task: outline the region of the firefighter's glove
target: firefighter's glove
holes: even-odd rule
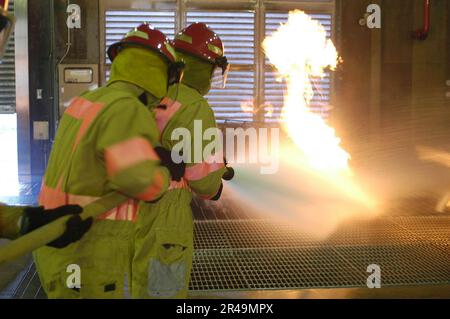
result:
[[[46,245],[55,248],[63,248],[81,239],[90,228],[94,219],[90,218],[83,221],[79,215],[83,211],[82,207],[75,205],[67,205],[46,211],[43,207],[31,207],[25,208],[22,218],[20,234],[24,235],[50,223],[62,217],[69,215],[74,215],[66,222],[66,230],[62,236]]]
[[[183,162],[179,163],[175,163],[172,158],[171,151],[166,149],[162,147],[156,147],[155,150],[159,157],[161,162],[161,165],[166,167],[169,170],[172,180],[179,182],[181,180],[185,173],[186,168],[186,164]]]

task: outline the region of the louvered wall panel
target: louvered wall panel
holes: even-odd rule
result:
[[[252,101],[255,95],[255,49],[254,45],[255,39],[255,13],[250,11],[230,11],[190,11],[186,12],[186,22],[188,25],[195,22],[203,22],[210,26],[221,38],[224,43],[225,49],[225,54],[231,64],[231,68],[228,77],[226,88],[222,89],[212,89],[208,95],[207,98],[214,110],[218,122],[231,121],[253,121],[253,114],[242,112],[241,105],[241,101]]]
[[[15,69],[15,59],[14,36],[14,32],[13,32],[9,41],[6,49],[5,54],[1,60],[0,58],[0,114],[11,114],[16,112],[16,102]],[[14,2],[10,0],[9,5],[9,13],[13,15],[14,7]]]

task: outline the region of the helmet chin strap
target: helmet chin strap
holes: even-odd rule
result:
[[[138,98],[140,102],[146,106],[148,105],[148,103],[147,92],[144,91]]]
[[[230,64],[229,64],[227,59],[226,56],[224,56],[216,58],[215,63],[216,65],[222,69],[222,75],[223,75],[228,71]]]
[[[183,77],[185,65],[185,63],[181,61],[177,61],[179,62],[172,63],[169,67],[169,72],[168,83],[169,87],[170,85],[180,83]]]

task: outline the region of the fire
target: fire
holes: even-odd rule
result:
[[[309,106],[314,95],[313,80],[324,77],[327,69],[334,70],[340,61],[337,51],[332,41],[327,38],[326,31],[320,23],[314,20],[302,11],[296,10],[290,12],[287,23],[282,25],[270,36],[264,40],[263,47],[267,56],[278,72],[278,76],[287,82],[282,113],[282,126],[296,147],[284,147],[281,154],[284,162],[300,171],[308,170],[318,178],[323,181],[326,188],[333,191],[338,197],[352,199],[353,202],[362,204],[371,211],[375,209],[377,205],[376,201],[365,193],[355,179],[349,166],[350,154],[341,147],[341,141],[332,127],[319,115],[312,112]]]
[[[259,169],[250,163],[232,163],[239,173],[227,186],[234,199],[242,200],[242,205],[250,212],[260,215],[273,217],[274,221],[286,221],[296,226],[299,230],[320,238],[328,237],[341,223],[354,217],[358,219],[375,217],[379,212],[379,203],[366,193],[359,183],[358,177],[353,174],[349,165],[350,155],[341,146],[341,140],[321,116],[312,112],[309,106],[314,94],[312,81],[325,75],[327,69],[334,70],[340,60],[332,41],[328,40],[324,28],[304,13],[298,10],[290,12],[288,22],[280,26],[278,30],[264,40],[263,47],[267,56],[278,71],[277,78],[287,83],[282,112],[282,125],[288,136],[271,155],[273,161],[280,164],[277,172],[272,175],[261,175]],[[242,102],[242,109],[247,112],[257,112],[253,101]],[[268,114],[273,113],[273,107],[265,107]]]
[[[248,100],[246,101],[242,101],[240,105],[242,110],[246,113],[250,113],[255,114],[256,112],[253,100]]]
[[[338,64],[339,58],[336,49],[331,40],[327,39],[326,31],[320,23],[312,19],[302,11],[296,10],[290,12],[288,22],[282,25],[270,36],[264,40],[263,47],[267,56],[278,72],[278,76],[286,81],[287,87],[282,115],[282,122],[287,133],[306,158],[307,163],[314,169],[328,173],[350,173],[349,166],[350,155],[340,146],[341,140],[337,137],[333,128],[328,125],[321,116],[311,112],[309,106],[314,94],[312,83],[312,78],[324,77],[326,68],[334,70]]]
[[[247,100],[240,103],[240,106],[243,112],[252,114],[256,114],[260,112],[264,112],[265,116],[268,117],[272,117],[274,112],[274,107],[270,104],[264,104],[259,106],[255,104],[254,100]]]
[[[266,115],[266,117],[272,117],[274,112],[274,108],[271,104],[267,104],[265,107]]]

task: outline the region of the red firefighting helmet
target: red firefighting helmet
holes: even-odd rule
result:
[[[187,53],[205,60],[221,68],[222,70],[222,74],[225,74],[229,67],[228,61],[224,54],[224,47],[220,37],[205,24],[203,23],[193,23],[177,34],[174,40],[174,45],[176,50]]]
[[[7,12],[8,8],[8,6],[9,0],[0,0],[0,12],[3,11]]]
[[[144,23],[127,33],[123,39],[119,42],[112,44],[109,48],[107,53],[111,61],[113,61],[119,52],[121,48],[125,47],[128,45],[135,45],[150,49],[155,51],[161,54],[171,64],[176,62],[176,54],[172,45],[168,38],[160,31],[153,28],[150,24]]]
[[[154,29],[151,25],[144,23],[127,33],[121,41],[113,44],[109,48],[107,54],[111,61],[113,61],[122,48],[126,47],[128,45],[135,45],[150,49],[159,53],[167,60],[169,65],[168,74],[169,79],[168,82],[169,85],[177,83],[181,80],[184,64],[176,61],[176,54],[172,43],[161,31]]]

